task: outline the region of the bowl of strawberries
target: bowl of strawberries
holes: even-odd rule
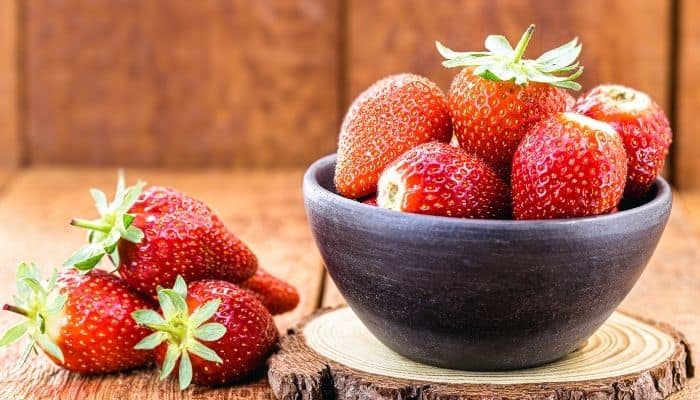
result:
[[[321,158],[308,169],[303,184],[305,203],[310,225],[328,272],[354,312],[379,340],[396,352],[416,361],[447,368],[492,371],[532,367],[560,359],[578,348],[604,323],[633,287],[648,262],[664,230],[671,209],[672,192],[667,182],[659,176],[671,141],[671,129],[662,109],[646,93],[620,85],[599,85],[575,99],[570,93],[582,88],[576,81],[583,71],[576,61],[582,47],[576,39],[531,61],[522,57],[534,30],[531,25],[514,48],[502,35],[489,35],[484,52],[456,52],[436,43],[446,66],[460,68],[446,95],[430,79],[412,74],[393,75],[375,82],[352,103],[341,125],[337,154]]]

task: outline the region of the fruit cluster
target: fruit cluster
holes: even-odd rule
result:
[[[88,244],[77,251],[65,264],[68,268],[56,270],[48,281],[43,282],[35,264],[21,263],[17,270],[17,292],[14,305],[5,304],[4,309],[26,316],[26,320],[10,328],[0,339],[0,346],[12,344],[25,334],[30,336],[30,344],[20,359],[22,363],[38,345],[58,366],[83,374],[109,373],[145,366],[155,360],[162,370],[161,380],[177,368],[180,388],[185,389],[191,382],[207,385],[221,385],[244,378],[262,366],[277,342],[278,334],[272,315],[289,311],[298,305],[299,295],[292,286],[259,268],[256,256],[222,222],[205,204],[174,189],[154,186],[146,188],[143,182],[126,188],[120,173],[114,201],[108,204],[104,193],[96,189],[90,190],[101,217],[93,220],[73,219],[71,225],[89,229]],[[114,265],[119,276],[94,268],[106,255]]]
[[[669,122],[661,108],[645,93],[619,85],[600,85],[577,99],[567,92],[582,89],[576,81],[584,69],[576,62],[582,47],[577,38],[532,60],[522,58],[535,29],[531,24],[514,49],[502,35],[489,35],[485,42],[486,52],[455,52],[436,42],[438,51],[445,59],[443,66],[462,69],[454,78],[447,96],[428,78],[406,73],[387,77],[374,83],[353,102],[346,114],[340,130],[335,177],[336,190],[341,195],[384,208],[413,213],[468,218],[523,219],[548,219],[593,216],[616,211],[623,197],[633,203],[646,196],[663,167],[672,137]]]

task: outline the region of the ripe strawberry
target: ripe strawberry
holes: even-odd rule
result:
[[[508,177],[513,155],[520,141],[534,124],[556,113],[566,111],[572,100],[565,89],[580,90],[580,85],[574,81],[583,71],[575,61],[581,50],[577,38],[556,49],[547,52],[535,60],[523,60],[522,57],[535,28],[531,24],[514,50],[504,36],[490,34],[484,43],[489,52],[455,52],[436,42],[438,50],[446,60],[442,64],[447,67],[465,67],[454,78],[448,94],[449,107],[455,134],[461,147],[486,161],[504,178]],[[557,74],[573,72],[565,77]]]
[[[488,164],[461,149],[443,143],[431,142],[416,147],[408,151],[392,163],[380,176],[377,200],[378,205],[383,208],[414,213],[469,218],[502,218],[508,216],[509,202],[508,186],[503,182]]]
[[[156,331],[136,345],[137,349],[154,350],[156,361],[162,369],[161,379],[166,378],[179,365],[178,372],[180,388],[185,389],[192,382],[211,386],[226,384],[247,376],[262,366],[277,342],[278,334],[271,315],[255,296],[231,283],[217,280],[204,280],[191,283],[188,288],[182,277],[177,276],[173,289],[159,289],[158,293],[162,314],[149,309],[133,312],[133,318],[139,323]]]
[[[547,219],[589,216],[607,213],[617,206],[623,193],[627,168],[625,151],[620,137],[610,125],[572,112],[566,112],[554,116],[536,125],[521,142],[514,156],[511,181],[514,213],[515,219]]]
[[[370,196],[361,201],[364,205],[365,204],[373,206],[377,206],[377,198],[376,194],[374,194]]]
[[[0,346],[7,345],[17,340],[26,333],[31,337],[31,343],[21,358],[22,364],[36,344],[58,365],[71,371],[86,374],[107,373],[126,370],[146,365],[152,358],[150,354],[134,350],[133,346],[149,334],[148,330],[140,327],[131,319],[131,313],[138,309],[151,307],[150,302],[134,293],[117,277],[101,270],[95,270],[82,274],[74,269],[64,269],[59,273],[55,271],[49,282],[42,282],[37,267],[33,264],[21,263],[17,271],[17,293],[15,305],[4,304],[3,309],[24,315],[28,319],[9,329],[0,340]]]
[[[114,201],[108,206],[103,192],[91,190],[101,217],[95,220],[73,219],[72,225],[90,229],[89,244],[77,251],[66,263],[82,270],[91,270],[106,253],[119,271],[122,278],[133,288],[146,295],[155,296],[157,286],[172,286],[178,274],[191,281],[203,279],[218,279],[234,282],[241,282],[253,275],[257,267],[257,259],[247,246],[225,227],[219,218],[203,203],[173,189],[154,186],[142,192],[144,183],[124,189],[123,178],[120,177]]]
[[[566,106],[565,111],[574,111],[574,109],[576,105],[577,100],[575,97],[568,93],[566,93]]]
[[[259,268],[253,276],[240,284],[241,287],[252,292],[268,310],[273,315],[281,314],[292,310],[299,304],[299,295],[296,289],[288,283],[278,278]]]
[[[638,198],[646,194],[652,185],[654,180],[661,171],[672,140],[672,133],[669,122],[663,110],[644,93],[621,85],[602,85],[593,89],[579,99],[576,105],[576,111],[595,119],[609,123],[620,134],[627,154],[628,172],[625,190],[625,197]]]
[[[348,198],[358,198],[375,193],[379,175],[388,164],[409,149],[419,144],[434,140],[448,142],[452,135],[451,123],[445,97],[441,90],[431,81],[423,77],[405,73],[387,77],[374,83],[353,102],[345,116],[340,130],[335,178],[335,183],[338,193]]]

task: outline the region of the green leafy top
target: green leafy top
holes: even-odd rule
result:
[[[183,390],[190,385],[192,377],[192,368],[189,353],[194,354],[203,359],[220,364],[224,362],[214,350],[202,344],[201,341],[217,341],[225,335],[226,329],[223,324],[212,322],[206,323],[216,312],[221,302],[221,299],[214,299],[200,306],[190,314],[186,302],[187,286],[182,277],[178,276],[172,289],[158,288],[158,298],[163,315],[148,309],[138,310],[132,313],[133,319],[139,324],[156,331],[147,336],[136,345],[135,349],[151,350],[167,340],[167,348],[160,375],[160,379],[164,379],[170,375],[176,363],[180,359],[178,375],[180,389]]]
[[[546,83],[556,87],[574,90],[580,90],[582,86],[575,81],[583,73],[583,67],[576,61],[581,51],[582,47],[577,38],[559,47],[544,53],[535,60],[528,60],[522,58],[536,26],[530,25],[514,49],[503,35],[489,35],[485,41],[485,46],[488,51],[478,52],[455,52],[436,40],[436,46],[439,53],[446,59],[442,64],[448,68],[474,66],[474,74],[493,81],[513,81],[519,85],[525,85],[529,82],[537,82]]]
[[[135,203],[143,190],[145,183],[139,181],[136,185],[125,188],[123,172],[119,171],[115,197],[111,203],[107,204],[106,195],[102,191],[95,189],[90,190],[100,217],[93,220],[73,219],[70,225],[89,229],[88,244],[82,247],[69,258],[63,265],[72,266],[84,272],[91,271],[100,261],[107,254],[114,265],[117,269],[120,263],[117,245],[120,240],[124,239],[134,243],[139,243],[144,237],[143,232],[137,227],[132,225],[134,215],[127,213]]]
[[[38,267],[34,263],[29,264],[23,262],[17,267],[16,278],[17,294],[13,297],[15,305],[5,304],[2,309],[23,315],[27,319],[11,327],[0,338],[0,347],[12,344],[26,334],[30,337],[30,343],[22,354],[19,361],[20,366],[25,362],[30,352],[36,353],[36,343],[45,351],[60,361],[64,362],[63,353],[50,336],[47,327],[52,321],[57,321],[67,299],[67,295],[59,293],[55,288],[58,273],[56,269],[47,282],[42,281]]]

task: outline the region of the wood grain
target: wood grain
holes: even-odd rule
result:
[[[279,172],[236,172],[214,171],[206,173],[173,173],[150,170],[127,171],[127,179],[134,181],[140,177],[151,183],[176,187],[209,204],[220,216],[228,227],[256,252],[262,266],[274,274],[289,281],[297,287],[301,295],[301,302],[295,311],[275,317],[281,333],[315,309],[318,303],[323,273],[316,249],[307,226],[300,191],[301,171]],[[116,178],[114,170],[74,169],[33,169],[17,175],[0,195],[0,302],[8,301],[13,292],[14,270],[19,261],[28,260],[38,262],[45,270],[61,264],[74,248],[84,241],[84,233],[68,226],[69,217],[76,215],[90,217],[95,215],[87,189],[91,187],[111,188]],[[162,399],[229,399],[269,397],[264,379],[252,385],[240,385],[218,390],[195,388],[179,394],[174,380],[159,382],[153,370],[86,379],[59,369],[51,364],[43,356],[37,358],[20,371],[4,368],[0,370],[0,398],[14,399],[55,398],[77,398],[77,393],[91,398],[108,399],[115,398],[144,399],[156,394]],[[20,349],[16,346],[10,349],[0,349],[0,365],[11,366]],[[15,318],[2,313],[0,330],[14,322]]]
[[[700,189],[695,190],[689,190],[683,191],[681,196],[678,196],[678,201],[681,205],[688,215],[688,221],[695,230],[695,231],[700,236]]]
[[[18,42],[19,20],[18,5],[16,0],[5,0],[0,3],[0,148],[2,153],[0,157],[0,172],[11,169],[18,165],[21,157],[20,150],[20,141],[19,126],[20,122],[19,107],[19,68],[18,53],[19,49]]]
[[[584,346],[564,359],[538,368],[498,373],[483,373],[443,369],[424,365],[400,357],[376,340],[348,308],[321,310],[281,340],[279,352],[271,357],[268,378],[274,394],[280,399],[318,399],[355,398],[390,399],[407,398],[453,399],[457,398],[514,400],[527,398],[531,400],[598,399],[662,399],[686,386],[689,367],[687,348],[682,335],[668,325],[639,320],[616,312]]]
[[[632,294],[623,305],[629,309],[634,309],[648,314],[648,310],[655,310],[659,313],[668,313],[665,319],[669,321],[674,320],[681,325],[688,339],[692,350],[700,349],[700,321],[697,298],[700,294],[700,274],[697,270],[697,266],[700,261],[700,192],[684,192],[676,196],[672,218],[650,267],[655,265],[655,259],[663,259],[669,257],[668,265],[679,264],[667,270],[672,276],[664,280],[665,274],[658,270],[650,276],[643,276],[641,282],[642,288],[633,290]],[[669,397],[670,400],[700,400],[700,377],[695,377],[689,380],[688,385],[685,389]],[[681,251],[679,252],[669,249],[672,245]],[[676,293],[676,289],[680,289],[681,293]],[[665,242],[672,243],[665,246]]]
[[[700,74],[700,26],[697,22],[700,17],[700,3],[694,0],[680,0],[679,5],[679,59],[677,83],[677,107],[676,114],[677,124],[674,134],[675,167],[674,176],[676,185],[682,189],[700,189],[700,159],[698,155],[700,151],[700,126],[697,121],[697,114],[700,107],[700,82],[697,78]]]
[[[303,166],[334,148],[338,119],[338,0],[273,1],[219,0],[196,1],[182,0],[63,1],[33,0],[25,3],[26,37],[26,85],[28,161],[33,164],[118,164],[179,167],[198,166]]]
[[[526,56],[536,57],[543,51],[578,36],[583,44],[581,62],[586,68],[581,81],[588,88],[601,83],[616,82],[629,85],[649,93],[669,111],[670,42],[670,3],[662,0],[643,0],[632,2],[621,0],[590,0],[583,2],[563,2],[556,0],[464,0],[445,2],[426,0],[412,0],[399,2],[364,0],[351,0],[348,4],[347,37],[348,83],[346,104],[371,83],[384,75],[406,71],[427,75],[446,90],[456,71],[443,68],[433,43],[436,39],[457,50],[482,50],[485,37],[492,33],[504,33],[514,44],[530,22],[538,26]]]

